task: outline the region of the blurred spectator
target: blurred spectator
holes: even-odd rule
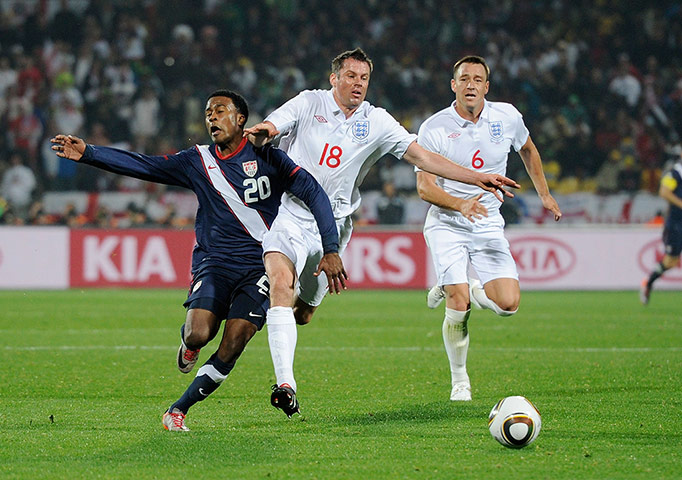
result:
[[[639,101],[642,89],[640,81],[633,73],[633,68],[628,54],[622,53],[619,57],[617,73],[609,85],[609,91],[614,94],[623,98],[630,109],[634,109]]]
[[[330,2],[279,2],[256,0],[250,3],[188,0],[129,2],[99,0],[3,2],[0,32],[0,159],[19,147],[30,152],[27,163],[38,177],[39,188],[105,190],[115,188],[102,173],[75,178],[76,167],[60,163],[48,150],[51,133],[87,129],[102,124],[111,144],[135,145],[140,152],[158,148],[158,141],[178,142],[163,150],[175,151],[206,140],[203,125],[204,97],[215,88],[239,89],[250,102],[252,123],[304,88],[329,88],[327,59],[356,46],[364,47],[378,67],[372,77],[371,102],[387,109],[414,133],[423,119],[451,96],[447,83],[437,80],[458,57],[474,53],[486,56],[497,77],[489,99],[504,99],[518,106],[545,157],[558,163],[556,180],[566,192],[605,181],[599,191],[611,191],[627,154],[619,149],[621,159],[613,164],[610,153],[627,137],[634,139],[634,170],[643,172],[639,187],[655,191],[663,161],[662,148],[679,143],[682,123],[682,80],[679,60],[682,56],[682,9],[673,2],[597,2],[579,1],[474,3],[465,11],[444,8],[437,2],[364,1]],[[379,193],[387,180],[406,195],[414,195],[414,173],[408,165],[389,160],[378,162],[361,187]],[[123,185],[124,190],[142,190],[142,185]]]
[[[161,117],[160,113],[161,105],[153,88],[149,84],[141,86],[138,96],[133,104],[130,122],[130,129],[133,135],[134,139],[133,147],[135,151],[148,152],[151,146],[149,143],[153,136],[156,135],[160,128],[160,121]]]
[[[404,223],[404,213],[405,207],[403,199],[398,194],[394,185],[389,182],[383,184],[382,194],[377,201],[377,210],[378,224],[393,225]]]
[[[25,159],[21,151],[15,151],[10,156],[10,167],[4,172],[0,186],[0,195],[10,204],[15,215],[22,220],[27,220],[29,208],[32,202],[33,192],[37,185],[36,178],[33,171],[25,165]]]

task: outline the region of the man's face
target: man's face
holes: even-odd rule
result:
[[[462,63],[456,72],[456,76],[451,81],[451,87],[456,96],[457,104],[469,110],[473,110],[482,105],[484,98],[488,91],[489,83],[486,79],[486,70],[484,65],[473,63]]]
[[[205,125],[214,143],[221,145],[229,143],[236,137],[242,138],[243,132],[243,126],[245,122],[244,115],[238,112],[231,98],[223,96],[217,96],[209,99],[206,105],[205,114]]]
[[[330,76],[330,81],[335,99],[344,107],[352,110],[358,107],[365,99],[369,83],[370,75],[370,66],[365,62],[351,58],[347,58],[344,62],[338,74],[332,73]]]

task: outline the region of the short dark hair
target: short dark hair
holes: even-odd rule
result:
[[[248,105],[245,99],[239,94],[233,91],[225,89],[219,89],[210,94],[207,98],[207,101],[214,97],[222,96],[230,98],[233,102],[236,108],[239,113],[245,116],[245,124],[248,119],[249,115]]]
[[[332,72],[338,75],[342,67],[345,60],[350,58],[367,63],[370,69],[370,74],[373,70],[373,62],[369,57],[362,49],[358,47],[353,50],[349,50],[342,53],[338,55],[332,60],[331,67]]]
[[[486,81],[490,80],[489,79],[490,73],[490,69],[483,57],[474,55],[469,55],[462,58],[455,63],[453,67],[453,78],[456,78],[456,73],[458,69],[462,64],[466,63],[479,64],[484,66],[486,73]]]

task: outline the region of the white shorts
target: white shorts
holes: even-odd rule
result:
[[[509,243],[504,236],[503,225],[490,225],[484,228],[472,224],[468,225],[451,223],[440,221],[429,215],[424,225],[424,236],[431,255],[435,270],[438,285],[446,285],[468,283],[468,274],[469,262],[482,284],[498,278],[509,278],[518,279],[518,274],[515,262],[510,252]]]
[[[298,297],[307,304],[313,306],[319,306],[327,292],[328,288],[327,278],[323,273],[316,277],[313,275],[316,271],[324,253],[320,235],[316,222],[295,217],[286,210],[281,208],[270,230],[263,236],[263,248],[264,254],[268,252],[280,252],[289,258],[295,266],[298,279]],[[350,216],[337,221],[337,228],[339,232],[339,254],[343,253],[350,239],[352,232],[352,222]]]

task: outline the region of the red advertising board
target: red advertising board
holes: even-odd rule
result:
[[[383,288],[424,288],[428,283],[427,275],[431,268],[426,246],[422,232],[386,231],[356,232],[343,255],[344,265],[350,277],[349,288],[358,289]]]
[[[180,287],[185,288],[190,284],[191,254],[195,240],[194,231],[139,230],[72,230],[70,246],[70,286],[75,287]]]

